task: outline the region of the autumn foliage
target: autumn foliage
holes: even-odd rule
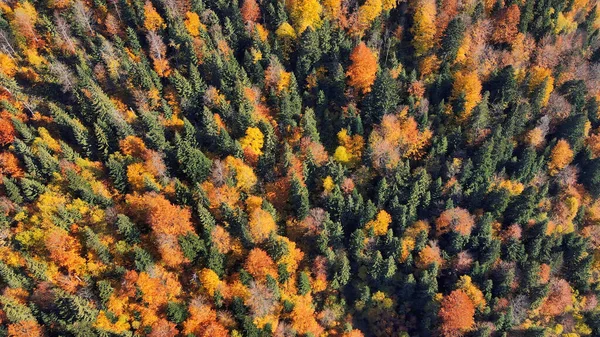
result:
[[[369,92],[376,78],[378,65],[377,64],[377,56],[364,42],[360,42],[353,50],[350,56],[351,64],[346,74],[349,78],[348,83],[358,91],[364,94]]]
[[[455,290],[443,298],[439,313],[440,320],[442,321],[440,330],[443,336],[450,337],[455,337],[462,336],[473,328],[474,322],[475,307],[472,301],[466,293],[462,290]]]

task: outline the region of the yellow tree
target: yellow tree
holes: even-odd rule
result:
[[[413,24],[411,31],[413,38],[412,44],[415,49],[416,56],[421,56],[427,53],[435,44],[436,26],[436,5],[435,0],[420,0],[415,4],[413,20]]]
[[[570,147],[569,143],[563,139],[560,139],[557,143],[553,149],[550,156],[550,161],[548,165],[548,168],[550,175],[555,175],[562,169],[570,163],[573,159],[574,154]]]
[[[166,26],[163,19],[160,15],[156,10],[150,1],[146,1],[144,8],[144,24],[145,28],[149,31],[153,31],[159,29],[165,28]]]
[[[371,87],[375,80],[378,66],[377,60],[377,56],[371,49],[367,47],[365,43],[361,41],[353,50],[350,56],[351,63],[346,74],[349,77],[348,84],[364,94],[370,92]]]
[[[463,70],[456,73],[454,77],[454,81],[452,91],[452,99],[454,100],[463,99],[463,110],[460,116],[458,116],[458,121],[463,122],[468,119],[473,109],[481,100],[481,95],[482,85],[476,72],[474,71]]]
[[[358,17],[359,25],[363,28],[367,28],[371,25],[372,21],[380,15],[383,9],[382,0],[367,0],[363,5],[359,7],[358,13]]]
[[[309,27],[314,29],[318,27],[321,21],[322,6],[318,0],[292,0],[287,3],[291,13],[291,18],[296,30],[299,36],[305,30]]]

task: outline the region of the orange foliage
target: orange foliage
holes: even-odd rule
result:
[[[551,273],[551,267],[547,264],[543,263],[545,264],[540,265],[540,270],[539,275],[540,283],[544,284],[549,282],[550,277]]]
[[[184,327],[183,332],[186,334],[192,334],[201,337],[225,337],[229,336],[228,332],[217,320],[217,312],[199,299],[193,299],[188,309],[189,313],[188,319],[183,324]]]
[[[507,8],[503,9],[500,14],[496,17],[495,26],[491,38],[492,42],[497,43],[501,43],[512,44],[515,40],[515,38],[518,33],[518,25],[520,21],[520,10],[517,4],[513,4]]]
[[[268,274],[275,278],[277,277],[276,265],[268,254],[263,250],[259,248],[253,248],[249,253],[247,257],[245,262],[244,267],[255,279],[260,281],[265,279]]]
[[[173,300],[182,293],[181,285],[177,279],[175,274],[167,271],[160,267],[154,267],[151,275],[145,272],[141,272],[135,281],[135,283],[142,295],[141,297],[143,301],[149,308],[153,310],[167,304],[167,302]]]
[[[436,226],[437,236],[442,235],[450,231],[456,232],[462,235],[469,236],[474,225],[474,218],[467,210],[457,207],[450,209],[445,211],[437,218],[436,222]]]
[[[547,298],[545,299],[540,308],[540,314],[544,316],[556,316],[564,313],[566,308],[572,304],[572,299],[571,288],[569,284],[566,280],[562,279],[557,279],[559,280],[554,280],[550,286],[550,292]]]
[[[441,303],[441,307],[439,312],[439,316],[442,322],[441,325],[441,332],[446,337],[457,337],[462,336],[473,328],[474,322],[475,306],[467,294],[462,290],[455,290],[445,297],[444,297]]]
[[[9,144],[13,142],[15,137],[15,130],[13,125],[11,121],[7,119],[2,118],[1,120],[0,118],[0,145],[4,146]]]
[[[222,226],[218,225],[211,231],[211,239],[213,243],[221,254],[225,254],[231,251],[231,236]]]
[[[569,143],[566,140],[562,139],[557,142],[550,155],[550,161],[548,164],[548,168],[550,175],[555,175],[572,161],[574,156],[573,152],[570,147]]]
[[[436,263],[441,266],[444,261],[441,255],[440,249],[437,245],[437,243],[431,242],[419,252],[418,257],[416,263],[417,267],[422,268],[420,269],[425,269],[432,265],[432,264]]]
[[[369,138],[370,145],[372,150],[371,157],[374,167],[378,169],[392,169],[396,167],[401,159],[410,158],[420,158],[423,148],[428,145],[432,135],[431,131],[428,129],[421,131],[417,123],[412,116],[407,118],[404,113],[399,116],[389,114],[384,116],[380,125],[376,125]]]
[[[0,176],[5,175],[10,175],[13,177],[21,177],[24,175],[24,171],[20,167],[18,158],[14,154],[10,152],[2,152],[0,155]]]
[[[210,202],[210,208],[215,209],[219,208],[222,203],[232,206],[236,204],[239,200],[239,194],[238,190],[234,187],[225,185],[217,187],[211,182],[207,181],[202,183],[202,187],[206,193],[208,198]]]
[[[146,1],[144,7],[144,25],[147,30],[151,31],[164,28],[166,27],[164,21],[160,15],[156,10],[153,5],[150,1]]]
[[[159,251],[165,263],[170,266],[175,266],[185,262],[184,258],[178,243],[178,237],[194,231],[190,221],[191,215],[189,209],[185,209],[174,205],[163,196],[155,193],[147,193],[141,196],[136,194],[126,196],[127,204],[130,204],[133,210],[141,214],[152,229],[157,242]]]
[[[276,230],[276,225],[271,214],[259,208],[253,211],[250,215],[250,219],[249,223],[250,231],[252,238],[256,243],[260,243],[267,239],[271,233]]]
[[[366,46],[365,42],[360,42],[353,50],[350,56],[351,63],[346,74],[349,77],[348,84],[364,94],[370,92],[371,87],[375,80],[378,66],[376,53]]]
[[[142,139],[136,136],[131,136],[131,135],[119,141],[119,146],[122,153],[126,155],[130,155],[134,157],[141,158],[145,158],[148,150],[145,145]]]
[[[26,320],[16,323],[8,325],[8,337],[40,337],[44,335],[41,327],[36,321],[32,320]]]
[[[85,259],[80,256],[81,247],[79,241],[69,235],[69,233],[63,229],[56,227],[47,233],[45,241],[45,246],[49,253],[50,258],[59,265],[72,272],[81,272],[85,265]]]
[[[241,9],[241,14],[244,21],[245,22],[255,22],[259,19],[261,14],[260,12],[260,8],[257,3],[256,0],[244,0]]]
[[[323,328],[319,325],[315,319],[315,310],[312,304],[312,296],[308,293],[305,295],[299,296],[295,302],[294,309],[290,315],[292,320],[292,326],[298,333],[302,334],[306,334],[311,333],[315,336],[320,336],[323,332]]]

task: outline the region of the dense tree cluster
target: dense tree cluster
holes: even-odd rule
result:
[[[600,336],[600,71],[600,16],[596,0],[464,0],[4,0],[0,2],[0,337],[82,336],[122,337],[361,336]]]

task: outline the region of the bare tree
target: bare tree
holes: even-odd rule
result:
[[[73,75],[68,66],[67,66],[59,61],[56,61],[51,64],[49,68],[51,73],[57,78],[62,87],[63,92],[68,92],[72,90],[76,84],[76,79]]]
[[[88,10],[84,3],[80,0],[73,3],[74,17],[76,21],[82,28],[87,29],[88,32],[93,35],[94,32],[92,28],[90,23],[92,18],[92,12]]]

